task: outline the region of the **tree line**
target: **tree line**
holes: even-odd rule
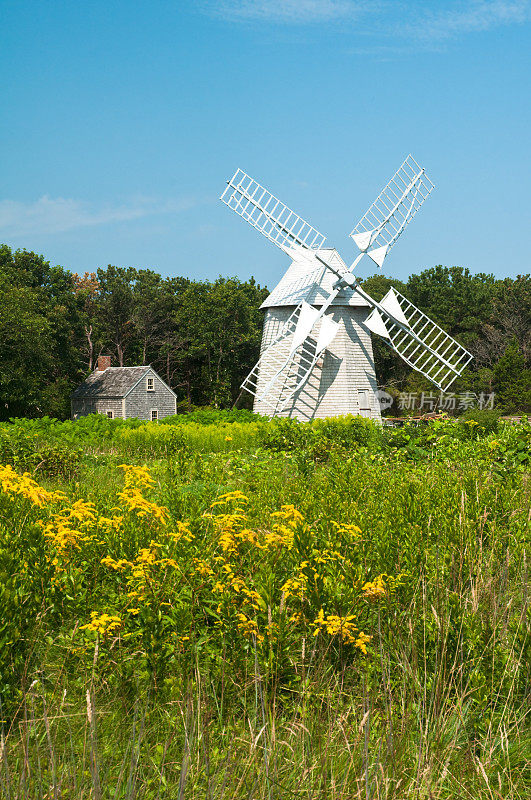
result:
[[[249,405],[250,397],[240,397],[240,384],[259,355],[263,316],[259,308],[269,291],[254,281],[220,277],[213,281],[198,281],[184,277],[164,278],[154,270],[109,266],[81,275],[59,266],[53,266],[41,255],[0,245],[0,418],[47,415],[63,418],[69,415],[69,392],[94,369],[99,354],[112,354],[114,367],[151,364],[177,393],[182,410],[197,406],[230,407],[236,402]],[[456,386],[456,391],[495,392],[501,409],[512,412],[531,411],[531,276],[500,279],[484,273],[473,275],[465,268],[436,266],[411,276],[406,283],[378,275],[365,279],[363,286],[378,301],[392,285],[475,354],[471,367]],[[380,386],[403,391],[429,387],[374,336],[377,371]]]

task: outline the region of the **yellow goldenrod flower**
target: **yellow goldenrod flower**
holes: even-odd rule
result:
[[[218,536],[219,543],[223,551],[231,553],[237,550],[238,544],[238,529],[246,519],[243,509],[235,508],[232,513],[217,514],[217,515],[207,512],[203,514],[204,518],[211,519]]]
[[[91,622],[80,627],[80,631],[85,629],[100,635],[105,635],[112,632],[121,626],[122,621],[120,617],[106,614],[107,613],[100,614],[96,611],[91,613]]]
[[[249,543],[254,544],[257,542],[257,533],[249,529],[243,529],[233,535],[236,537],[236,538]]]
[[[189,528],[188,523],[184,523],[180,521],[176,521],[177,531],[168,531],[167,534],[169,536],[175,541],[183,540],[189,543],[194,539],[194,537]]]
[[[68,519],[74,519],[80,522],[86,522],[84,521],[93,522],[96,518],[96,508],[92,503],[79,500],[73,503],[68,510]]]
[[[264,636],[259,631],[256,621],[248,617],[243,613],[237,613],[238,622],[237,626],[241,633],[247,638],[256,637],[257,642],[261,642],[264,640]]]
[[[133,486],[137,488],[149,488],[154,485],[154,481],[146,465],[142,467],[131,465],[123,464],[118,467],[124,470],[125,486],[128,487]]]
[[[17,494],[29,499],[35,506],[42,507],[49,503],[55,502],[66,497],[61,493],[55,493],[45,490],[34,481],[26,471],[22,476],[15,472],[11,466],[6,466],[0,466],[0,483],[4,492],[8,494]]]
[[[354,643],[356,647],[357,647],[365,654],[367,654],[367,649],[366,645],[372,638],[371,636],[367,635],[362,631],[359,631],[358,635]]]
[[[340,635],[344,642],[349,644],[355,642],[356,638],[355,632],[359,629],[351,622],[355,619],[354,615],[347,615],[343,617],[336,615],[325,615],[324,610],[321,608],[313,623],[315,627],[314,636],[318,634],[320,630],[324,629],[329,635],[333,636]]]
[[[378,601],[387,595],[387,589],[385,584],[383,575],[378,575],[374,581],[365,583],[362,588],[362,596],[369,601]]]
[[[272,517],[284,520],[286,524],[292,527],[296,527],[304,519],[302,514],[291,504],[281,505],[281,510],[276,512],[271,512]]]
[[[127,567],[131,567],[134,565],[126,559],[122,559],[114,560],[111,556],[107,556],[102,558],[100,562],[101,564],[117,571],[121,571]]]
[[[208,576],[214,574],[210,566],[204,561],[194,557],[193,562],[195,565],[195,569],[194,571],[202,576]]]
[[[108,517],[100,516],[97,521],[99,526],[111,530],[118,531],[122,529],[123,523],[123,515],[118,516]]]
[[[140,518],[152,515],[162,524],[166,524],[166,518],[169,513],[168,509],[157,504],[149,501],[143,496],[141,490],[150,488],[154,485],[154,481],[149,472],[148,468],[122,464],[120,466],[124,471],[124,490],[117,495],[126,504],[130,511],[134,511]]]
[[[239,502],[248,503],[248,497],[244,493],[239,490],[238,490],[220,495],[211,505],[211,509],[212,508],[218,505],[221,505],[233,502]]]
[[[65,557],[70,550],[80,550],[81,544],[91,541],[92,537],[84,532],[70,527],[63,519],[60,513],[52,516],[52,518],[47,524],[39,520],[38,523],[43,531],[44,536],[61,557]]]
[[[154,516],[158,521],[165,525],[166,523],[166,518],[169,513],[168,509],[145,499],[138,489],[131,487],[126,487],[123,492],[119,492],[118,496],[128,507],[130,511],[136,512],[137,516],[141,518],[150,515]]]
[[[156,561],[156,553],[150,548],[141,548],[135,560],[138,564],[145,565],[153,565]]]
[[[293,546],[294,538],[294,534],[297,527],[304,519],[301,513],[292,505],[282,505],[280,511],[272,512],[271,515],[274,521],[271,531],[267,531],[263,532],[262,542],[258,545],[263,549],[282,547],[291,550]]]
[[[307,591],[308,579],[307,575],[303,571],[309,567],[309,562],[303,561],[299,566],[294,577],[287,580],[281,587],[281,591],[284,592],[286,597],[295,596],[302,601]],[[313,570],[315,576],[315,570]]]
[[[353,524],[345,523],[332,522],[332,524],[336,529],[336,533],[341,536],[357,541],[361,538],[362,531],[358,526]]]

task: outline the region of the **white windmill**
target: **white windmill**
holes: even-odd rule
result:
[[[238,169],[221,196],[222,201],[287,254],[293,261],[282,279],[262,305],[265,315],[260,358],[241,386],[254,396],[254,411],[263,415],[295,417],[304,420],[350,413],[380,419],[371,336],[371,332],[380,336],[407,363],[425,376],[442,391],[446,391],[473,357],[469,352],[392,287],[380,303],[372,299],[358,283],[353,272],[365,254],[381,268],[388,253],[435,186],[410,154],[350,234],[360,252],[349,268],[335,249],[324,247],[325,237],[244,172]]]

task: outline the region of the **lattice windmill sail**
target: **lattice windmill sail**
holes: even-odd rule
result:
[[[410,154],[397,171],[358,223],[350,235],[361,251],[366,253],[381,268],[385,257],[433,189],[434,185]]]
[[[262,234],[290,256],[292,263],[283,278],[263,304],[266,313],[260,358],[241,386],[254,396],[254,408],[259,414],[291,416],[305,419],[349,413],[357,413],[379,419],[380,413],[376,395],[377,386],[370,333],[378,335],[409,365],[424,375],[442,391],[446,391],[472,359],[469,352],[393,288],[379,304],[355,281],[354,270],[365,254],[381,268],[388,253],[435,186],[410,154],[350,234],[360,252],[349,268],[335,249],[323,247],[327,238],[243,171],[237,169],[220,199]]]
[[[310,250],[319,250],[323,245],[326,237],[310,225],[261,185],[241,170],[238,169],[231,180],[227,182],[227,187],[221,197],[222,201],[276,245],[285,251],[293,248],[300,247]]]
[[[426,377],[442,391],[446,391],[472,359],[472,355],[454,339],[396,290],[391,288],[379,305],[373,302],[375,307],[364,323],[371,331],[383,337],[387,344],[407,363]],[[359,287],[359,292],[369,298]]]

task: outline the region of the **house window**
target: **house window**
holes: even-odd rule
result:
[[[147,391],[153,391],[155,390],[154,383],[154,378],[152,377],[148,377],[147,380],[147,386],[146,384]]]
[[[107,418],[112,419],[113,419],[114,414],[112,410],[107,410],[106,413]]]
[[[156,409],[151,409],[151,421],[157,421],[158,419],[158,410]]]

